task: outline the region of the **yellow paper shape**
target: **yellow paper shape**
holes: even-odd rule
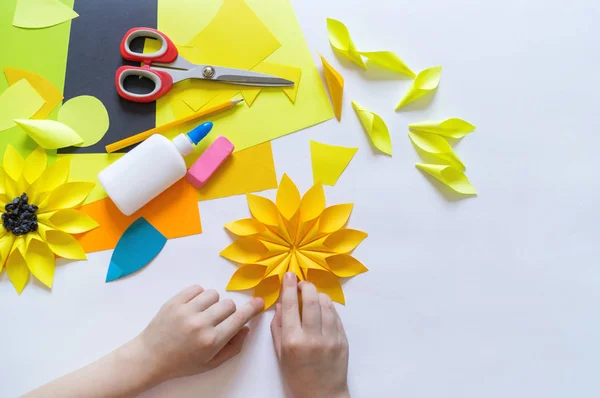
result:
[[[45,119],[57,105],[61,103],[63,99],[62,93],[48,80],[36,73],[20,69],[5,67],[4,72],[9,85],[13,85],[21,79],[26,79],[35,90],[42,98],[45,102],[42,106],[31,118],[34,119]]]
[[[429,68],[422,71],[418,74],[410,88],[407,91],[396,107],[396,111],[426,94],[434,92],[437,88],[440,81],[442,65],[430,68]]]
[[[264,299],[266,309],[277,301],[281,287],[281,277],[287,272],[294,272],[300,280],[308,280],[314,283],[319,291],[330,295],[332,300],[342,303],[346,302],[337,276],[348,277],[367,271],[366,267],[346,253],[354,249],[367,235],[359,231],[339,229],[346,223],[352,208],[352,204],[336,205],[326,208],[322,186],[316,184],[301,198],[297,187],[288,176],[284,174],[278,190],[276,204],[265,198],[249,195],[248,200],[253,217],[226,224],[228,230],[239,237],[235,242],[221,252],[222,256],[241,265],[231,278],[226,290],[242,290],[254,288],[254,295]],[[330,239],[330,247],[323,243]]]
[[[460,169],[465,169],[465,166],[449,144],[444,138],[434,134],[421,132],[409,132],[408,135],[415,146],[426,153],[438,158],[444,162]]]
[[[78,14],[69,7],[58,0],[18,0],[13,19],[13,26],[24,28],[44,28],[54,26],[78,17]]]
[[[262,88],[252,87],[247,87],[249,88],[244,88],[240,90],[241,95],[243,96],[244,100],[248,107],[252,106],[255,100],[261,92]]]
[[[300,83],[302,73],[302,69],[292,66],[277,64],[270,62],[261,62],[251,70],[256,72],[263,73],[283,78],[294,82],[294,86],[290,87],[283,87],[282,90],[292,102],[295,102]]]
[[[414,78],[416,75],[396,54],[390,51],[377,51],[375,52],[360,52],[360,56],[361,55],[368,58],[369,64],[373,63],[383,68]]]
[[[353,100],[352,105],[371,141],[374,146],[380,151],[391,156],[392,154],[392,144],[388,129],[384,121],[376,114],[364,108]]]
[[[5,90],[0,96],[0,132],[15,126],[14,119],[28,119],[38,112],[44,104],[44,100],[26,79],[22,79],[17,82]]]
[[[109,118],[107,110],[101,101],[95,97],[85,95],[72,98],[62,105],[58,114],[58,121],[70,127],[83,139],[83,143],[74,146],[85,147],[90,146],[99,142],[109,128]]]
[[[477,193],[475,189],[466,176],[463,171],[455,167],[447,165],[425,164],[416,164],[416,167],[426,172],[456,192],[465,195],[476,195]]]
[[[341,120],[342,108],[342,100],[343,94],[344,80],[342,76],[327,62],[323,56],[320,56],[322,61],[323,69],[331,100],[333,107],[334,112],[338,121]]]
[[[464,120],[457,118],[451,118],[441,121],[428,121],[413,123],[409,125],[409,129],[413,131],[418,131],[435,134],[450,138],[459,139],[475,130],[475,126]]]
[[[31,138],[40,146],[45,149],[57,149],[79,144],[83,142],[83,140],[72,128],[62,123],[51,120],[37,120],[15,119],[15,122],[28,133]]]
[[[341,22],[335,19],[327,18],[327,25],[329,40],[332,47],[342,55],[362,68],[366,70],[366,66],[360,54],[356,48],[351,38],[347,27]]]
[[[310,140],[310,146],[311,158],[314,184],[320,182],[325,185],[334,186],[358,150],[358,148],[352,148],[339,146],[335,146],[321,143]]]

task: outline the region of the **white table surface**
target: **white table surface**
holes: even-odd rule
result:
[[[361,148],[336,186],[326,188],[328,204],[356,202],[350,226],[371,234],[354,253],[371,271],[343,283],[348,305],[339,308],[351,345],[349,384],[354,397],[597,397],[600,392],[600,321],[598,315],[600,295],[599,171],[600,125],[598,117],[600,10],[597,1],[517,0],[490,1],[472,0],[334,0],[293,0],[295,10],[319,69],[318,51],[326,56],[346,79],[342,123],[333,120],[273,142],[278,177],[287,172],[304,192],[312,184],[309,139]],[[221,225],[249,215],[244,196],[200,203],[204,234],[170,241],[157,259],[139,274],[112,284],[103,283],[111,251],[89,255],[89,261],[69,263],[58,267],[52,293],[31,282],[19,298],[4,273],[0,278],[0,396],[13,397],[102,356],[140,332],[165,300],[193,282],[223,290],[235,267],[217,255],[231,241]],[[251,324],[252,331],[241,355],[217,370],[203,375],[169,382],[147,393],[144,397],[281,397],[283,392],[269,329],[273,311],[268,311]],[[437,186],[413,166],[420,160],[406,134],[408,122],[461,116],[479,127],[455,148],[468,167],[468,175],[481,195],[462,201],[441,193]],[[395,113],[393,108],[410,82],[364,72],[334,57],[327,39],[325,17],[333,17],[347,24],[359,50],[395,50],[415,71],[439,64],[444,66],[440,88],[430,106]],[[353,99],[382,116],[390,128],[394,147],[393,158],[374,154],[349,102]],[[222,292],[241,304],[248,299],[248,293]]]

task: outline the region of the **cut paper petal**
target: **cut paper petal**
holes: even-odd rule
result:
[[[234,273],[229,282],[225,290],[231,291],[242,290],[250,289],[258,285],[265,275],[266,267],[259,265],[250,264],[241,267]]]
[[[321,214],[325,208],[325,196],[324,191],[322,186],[319,182],[309,189],[301,200],[300,205],[300,222],[303,223],[313,220],[321,215]]]
[[[443,121],[427,121],[409,124],[409,129],[413,131],[417,131],[435,134],[450,138],[459,139],[475,130],[475,126],[464,120],[457,118],[451,118]]]
[[[390,51],[377,51],[375,52],[360,52],[360,56],[361,55],[368,58],[369,64],[373,63],[383,68],[414,78],[416,75],[396,54]]]
[[[337,253],[348,253],[354,250],[368,235],[364,232],[356,230],[350,229],[342,229],[329,235],[325,240],[323,244],[326,247]]]
[[[278,217],[279,213],[277,207],[273,202],[266,198],[251,194],[247,194],[247,199],[250,210],[254,218],[264,224],[272,226],[277,226],[279,221]]]
[[[416,164],[416,167],[426,172],[456,192],[465,195],[476,195],[477,192],[461,169],[447,165],[423,164]]]
[[[328,271],[326,271],[315,269],[309,269],[307,275],[307,281],[308,281],[314,284],[318,292],[327,294],[333,301],[341,304],[345,304],[344,294],[337,276]]]
[[[380,151],[388,155],[392,156],[392,143],[388,129],[384,121],[376,114],[364,108],[353,100],[352,105],[360,120],[363,127],[367,133],[373,145]]]
[[[314,183],[320,183],[327,185],[334,186],[358,150],[358,148],[353,148],[329,145],[310,140],[310,145],[313,179]]]
[[[144,267],[157,256],[166,244],[167,238],[162,234],[144,218],[139,218],[128,227],[118,242],[111,258],[106,278],[106,282],[110,282],[131,274],[139,270]]]
[[[460,169],[465,169],[465,166],[449,144],[444,138],[434,134],[419,132],[409,132],[408,135],[415,146],[426,153],[438,158],[444,162]]]
[[[29,270],[27,266],[26,261],[20,250],[21,245],[15,243],[12,250],[6,261],[6,271],[10,281],[18,294],[21,294],[29,278]]]
[[[366,66],[355,46],[350,36],[348,29],[342,22],[329,18],[327,18],[327,25],[329,40],[331,45],[337,52],[364,69],[366,69]]]
[[[44,104],[44,100],[26,79],[22,79],[9,87],[0,94],[0,132],[16,126],[14,119],[28,119],[37,113]]]
[[[42,283],[49,288],[52,288],[56,264],[54,254],[44,242],[36,239],[32,239],[27,248],[27,253],[25,257],[27,265],[32,274]]]
[[[43,148],[48,149],[56,149],[81,144],[83,140],[72,128],[62,123],[51,120],[36,120],[14,119],[15,123],[25,130],[34,141]]]
[[[64,103],[60,109],[58,115],[58,121],[70,127],[84,141],[74,146],[85,147],[93,145],[100,141],[109,128],[109,115],[104,105],[100,100],[93,96],[83,95],[71,99]]]
[[[261,297],[264,301],[264,310],[265,310],[272,306],[277,300],[279,296],[281,288],[281,283],[280,279],[278,275],[274,275],[263,280],[255,287],[254,293],[254,297]]]
[[[281,214],[285,219],[290,220],[296,213],[299,208],[301,200],[300,192],[294,183],[286,174],[284,174],[280,183],[276,198],[277,207]]]
[[[65,183],[69,177],[70,167],[69,161],[64,159],[60,159],[46,168],[42,174],[30,187],[28,191],[32,203],[40,203],[39,193],[46,192],[52,191],[57,187]]]
[[[345,254],[337,254],[339,255],[330,256],[325,259],[327,263],[330,271],[339,277],[350,277],[369,271],[366,267],[352,256]]]
[[[9,253],[13,245],[15,238],[12,233],[7,233],[0,238],[0,273],[4,266]],[[4,228],[0,228],[1,231],[8,232]]]
[[[237,240],[221,252],[220,255],[228,260],[242,264],[254,263],[260,259],[267,253],[267,249],[263,243],[253,238],[248,237],[244,237]]]
[[[407,91],[396,107],[396,110],[398,110],[406,105],[423,96],[436,90],[440,81],[442,65],[430,68],[429,68],[422,71],[417,75],[411,87]]]
[[[225,224],[225,228],[235,235],[240,236],[250,236],[258,234],[266,230],[265,226],[261,223],[253,218],[243,219],[231,223]]]
[[[61,103],[63,99],[62,93],[48,80],[36,73],[20,69],[5,67],[4,72],[9,85],[13,85],[22,79],[26,79],[35,90],[42,98],[45,102],[42,106],[31,118],[34,119],[44,119],[49,116],[53,109]]]
[[[263,73],[283,78],[294,82],[294,86],[290,87],[283,87],[282,90],[292,102],[295,102],[300,83],[302,73],[302,69],[292,66],[277,64],[269,62],[262,62],[252,69],[255,72]]]
[[[95,185],[95,183],[89,182],[70,182],[62,185],[53,190],[48,199],[47,205],[43,208],[40,208],[40,213],[61,209],[67,209],[75,207],[82,204]]]
[[[24,28],[45,28],[60,24],[79,16],[74,10],[57,0],[18,0],[12,24],[17,27]]]
[[[8,144],[6,148],[3,160],[3,168],[5,172],[12,180],[17,181],[19,180],[23,172],[25,164],[25,160],[23,158],[16,150],[12,145]]]
[[[25,161],[23,171],[23,175],[27,183],[31,184],[40,177],[43,172],[46,168],[47,164],[47,156],[45,150],[38,146],[34,151],[30,153],[30,154]]]
[[[45,239],[49,248],[57,255],[64,258],[78,260],[86,260],[86,255],[78,241],[70,235],[64,232],[56,230],[48,230],[45,234]]]
[[[244,99],[244,100],[248,107],[252,106],[255,100],[261,92],[262,88],[245,88],[240,91],[240,93]]]
[[[321,57],[322,62],[324,74],[326,81],[330,97],[334,112],[338,121],[342,120],[341,119],[342,111],[342,100],[343,96],[344,80],[337,70],[334,69],[325,59],[321,54]]]
[[[353,208],[353,204],[340,204],[338,205],[330,206],[323,211],[319,220],[318,228],[320,233],[332,233],[340,229],[347,223],[350,216]]]
[[[41,217],[47,216],[51,226],[61,231],[71,234],[80,234],[97,228],[99,225],[96,221],[86,214],[80,211],[72,209],[62,209],[53,213],[43,214],[39,215],[38,219],[43,222],[43,218]]]

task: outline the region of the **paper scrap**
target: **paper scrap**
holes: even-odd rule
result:
[[[391,156],[392,154],[392,143],[388,129],[384,121],[378,115],[373,112],[369,111],[354,101],[352,101],[352,105],[371,141],[374,146],[380,151]]]
[[[448,165],[426,164],[416,164],[416,167],[424,171],[456,192],[465,195],[476,195],[477,193],[475,189],[461,169]]]
[[[361,67],[366,70],[366,66],[360,54],[356,48],[351,38],[347,27],[341,22],[335,19],[327,18],[327,25],[329,40],[332,47],[345,57]]]
[[[52,120],[14,119],[15,123],[19,125],[22,129],[26,131],[33,140],[44,149],[57,149],[79,144],[83,142],[83,139],[70,127],[62,123]]]
[[[90,146],[98,142],[108,130],[109,126],[109,118],[107,110],[100,100],[92,96],[84,95],[82,96],[74,97],[63,104],[58,113],[58,121],[68,126],[76,132],[84,141],[80,144],[74,146]]]
[[[368,59],[369,64],[375,64],[382,68],[386,69],[414,78],[416,75],[396,54],[390,51],[378,51],[374,52],[360,52],[360,54]]]
[[[278,64],[270,62],[265,62],[263,61],[253,68],[252,70],[256,72],[263,73],[283,78],[294,82],[294,86],[281,88],[291,101],[295,102],[300,83],[302,73],[302,69],[292,66]]]
[[[475,126],[464,120],[457,118],[451,118],[441,121],[428,121],[413,123],[409,125],[409,129],[413,131],[418,131],[435,134],[450,138],[459,139],[475,130]]]
[[[320,56],[322,61],[323,69],[330,96],[331,102],[332,103],[334,112],[338,121],[342,120],[341,119],[342,109],[342,101],[344,84],[344,80],[342,76],[327,62],[323,56]]]
[[[24,28],[45,28],[60,24],[75,18],[79,15],[69,7],[58,0],[18,0],[13,19],[13,26]]]
[[[443,162],[464,170],[465,166],[458,156],[456,154],[448,142],[444,138],[434,134],[422,132],[409,132],[408,134],[412,142],[418,149],[443,161]]]
[[[160,253],[166,243],[167,238],[163,235],[145,219],[142,217],[132,223],[120,238],[112,255],[106,278],[106,282],[110,282],[134,273],[147,265]]]
[[[329,145],[310,140],[310,147],[313,176],[313,180],[315,184],[320,182],[325,185],[334,186],[358,150],[358,148],[350,148],[348,147]]]
[[[42,98],[45,102],[42,106],[31,118],[34,119],[44,119],[48,117],[54,108],[62,102],[63,98],[62,92],[48,80],[36,73],[20,69],[5,67],[4,72],[9,85],[13,85],[22,79],[26,79],[35,90]]]
[[[297,187],[285,173],[278,189],[276,203],[264,198],[248,194],[248,203],[253,218],[236,221],[225,226],[230,232],[240,237],[221,252],[221,256],[239,264],[240,268],[234,273],[227,286],[227,290],[242,290],[254,288],[254,295],[263,298],[266,309],[273,305],[279,297],[281,286],[281,279],[286,272],[294,272],[300,280],[308,280],[314,283],[318,291],[329,294],[332,300],[344,304],[345,300],[338,276],[349,277],[368,271],[359,261],[347,254],[349,247],[355,248],[367,234],[361,233],[362,239],[357,239],[356,234],[340,233],[350,214],[352,208],[352,204],[338,205],[325,208],[325,197],[321,185],[315,185],[301,198]],[[328,246],[323,243],[335,235],[334,241]]]
[[[44,104],[44,100],[26,79],[21,79],[0,94],[0,132],[15,126],[14,119],[28,119],[38,112]]]
[[[411,87],[407,91],[396,107],[396,111],[426,94],[434,92],[437,88],[440,81],[442,65],[430,68],[424,70],[419,73],[413,82]]]

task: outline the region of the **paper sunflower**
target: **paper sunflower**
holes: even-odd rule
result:
[[[81,205],[96,184],[89,182],[67,182],[70,170],[68,161],[60,160],[47,167],[47,153],[39,147],[25,159],[10,144],[4,153],[3,166],[0,170],[0,207],[2,211],[2,226],[0,226],[0,273],[5,266],[8,277],[20,295],[28,280],[30,272],[47,287],[52,287],[56,256],[76,260],[86,259],[85,253],[75,238],[70,235],[86,232],[98,226],[94,219],[72,208]]]
[[[265,299],[265,310],[276,302],[280,293],[282,276],[289,271],[294,272],[299,279],[312,282],[320,292],[328,294],[334,302],[345,304],[344,295],[338,277],[351,277],[367,271],[366,267],[348,253],[355,249],[368,235],[363,232],[345,228],[354,204],[340,204],[325,208],[325,195],[321,184],[317,184],[310,188],[302,198],[296,186],[287,175],[284,175],[278,189],[275,203],[268,199],[248,193],[247,198],[252,218],[239,220],[225,225],[224,227],[239,238],[219,254],[224,257],[241,265],[229,281],[227,290],[242,290],[254,288],[254,295]]]

